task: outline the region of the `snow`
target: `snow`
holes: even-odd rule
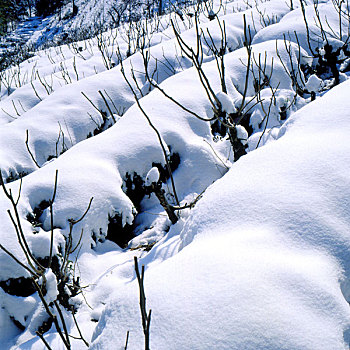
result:
[[[145,183],[146,186],[150,186],[154,183],[157,183],[159,181],[159,177],[160,177],[159,171],[157,167],[154,167],[147,173]]]
[[[274,349],[313,349],[322,345],[327,349],[342,348],[342,333],[339,324],[347,310],[347,304],[333,301],[342,299],[338,288],[332,288],[332,282],[337,283],[337,276],[333,262],[322,256],[305,251],[288,248],[282,240],[286,237],[254,229],[230,232],[225,229],[225,233],[216,229],[218,236],[200,240],[160,266],[146,271],[146,288],[148,305],[152,310],[151,343],[153,347],[175,349],[183,348],[204,349],[216,348],[243,349],[263,348]],[[137,305],[137,287],[134,282],[126,291],[120,291],[114,303],[105,310],[94,335],[96,339],[92,348],[97,349],[112,347],[112,339],[121,339],[117,344],[121,346],[124,334],[129,328],[131,337],[129,345],[131,349],[141,348],[142,344]],[[320,311],[321,305],[328,305],[328,312]],[[122,307],[117,300],[123,300]],[[101,326],[105,329],[99,334]]]
[[[320,91],[323,86],[323,81],[320,79],[314,74],[310,76],[305,85],[306,90],[310,92],[316,92]]]
[[[350,243],[346,218],[349,213],[347,203],[349,179],[349,149],[344,143],[349,126],[346,97],[349,92],[350,84],[346,83],[295,114],[284,127],[286,133],[278,141],[249,154],[232,167],[230,171],[207,190],[178,236],[172,241],[171,234],[156,246],[154,254],[144,256],[142,263],[147,264],[145,286],[149,308],[152,308],[152,347],[176,349],[182,348],[207,349],[215,347],[235,349],[313,349],[321,347],[328,349],[344,349],[343,332],[348,329],[350,318],[349,308],[340,290],[339,280],[349,279],[347,252]],[[93,349],[109,348],[115,339],[120,339],[120,347],[127,329],[131,331],[130,348],[135,349],[143,346],[138,314],[137,287],[135,280],[124,290],[117,289],[112,298],[113,304],[107,307],[95,332]],[[329,143],[323,143],[326,136]]]
[[[45,296],[45,299],[48,304],[52,303],[55,299],[56,300],[58,294],[56,277],[52,270],[48,270],[48,271],[45,275],[45,282],[47,285],[47,292]]]
[[[305,9],[305,14],[308,24],[310,40],[307,39],[307,32],[305,23],[299,3],[294,5],[296,8],[285,16],[277,23],[263,28],[253,39],[253,43],[257,43],[273,39],[284,39],[294,42],[299,42],[301,46],[311,55],[317,47],[321,47],[323,43],[320,26],[318,22],[316,11],[313,5],[313,1],[309,1]],[[334,5],[330,2],[326,0],[324,1],[319,1],[317,8],[318,13],[322,23],[326,23],[327,28],[332,28],[333,32],[326,30],[329,39],[336,39],[335,36],[339,36],[339,28],[342,27],[342,33],[345,37],[347,35],[345,27],[347,27],[345,18],[342,18],[342,26],[339,25],[339,15]]]
[[[228,114],[231,114],[237,111],[234,105],[234,101],[232,100],[230,96],[223,92],[218,92],[216,95],[221,104],[222,110]]]
[[[0,309],[0,324],[2,332],[1,335],[2,346],[6,349],[6,348],[10,348],[13,343],[13,339],[19,335],[20,333],[19,329],[16,327],[10,318],[8,313],[3,306]]]
[[[240,125],[237,125],[236,128],[237,136],[238,140],[240,140],[244,145],[247,144],[248,137],[248,133],[244,127]]]
[[[350,191],[349,100],[350,84],[346,70],[340,73],[340,85],[333,87],[331,77],[317,73],[318,60],[311,52],[324,46],[311,0],[305,8],[312,40],[308,43],[303,15],[298,2],[292,11],[287,1],[232,1],[226,4],[216,2],[199,16],[202,69],[200,73],[183,53],[168,19],[175,19],[184,42],[196,52],[198,41],[194,18],[182,11],[183,22],[178,14],[168,14],[153,21],[133,23],[150,30],[144,54],[136,50],[136,40],[129,46],[125,36],[129,28],[125,25],[80,42],[41,50],[20,65],[1,72],[0,129],[0,166],[7,188],[18,201],[15,211],[5,194],[0,190],[0,243],[24,264],[31,266],[20,245],[24,236],[32,254],[41,260],[49,257],[51,247],[60,264],[45,269],[38,281],[46,284],[45,300],[50,304],[61,293],[57,274],[67,253],[68,282],[81,285],[79,294],[64,286],[81,331],[92,349],[124,348],[128,330],[130,350],[144,347],[139,302],[139,288],[134,269],[134,255],[145,268],[145,290],[148,309],[152,309],[150,349],[289,349],[347,349],[349,345],[350,315],[349,205]],[[35,333],[49,316],[36,292],[19,297],[8,292],[9,285],[31,274],[0,249],[0,338],[3,349],[43,349],[44,345]],[[239,139],[248,153],[235,162],[228,135],[214,136],[212,118],[217,100],[232,124],[243,116],[247,119],[234,126]],[[330,0],[319,2],[320,18],[332,27],[328,42],[338,48],[343,47],[348,24],[342,23],[343,33],[339,33],[339,17]],[[47,20],[48,28],[88,26],[93,16],[101,11],[101,3],[93,10],[93,2],[85,1],[84,15],[62,24],[54,17]],[[225,71],[225,90],[222,83],[219,60],[215,59],[211,46],[221,47],[223,26],[226,32]],[[65,348],[53,325],[44,335],[53,349]],[[79,338],[79,333],[71,314],[61,306],[69,334]],[[20,219],[22,231],[18,236],[7,209]],[[165,196],[162,204],[150,190],[155,182]],[[245,46],[244,25],[246,21],[253,41],[250,48]],[[87,348],[81,340],[71,338],[73,350]],[[164,208],[164,200],[178,221],[173,224]],[[150,82],[145,77],[144,57],[149,58]],[[172,179],[168,175],[166,158],[172,168]],[[207,15],[218,12],[218,18],[210,21]],[[204,89],[201,79],[209,81],[210,89]],[[311,102],[310,92],[315,92],[316,100]],[[101,40],[107,45],[101,52]]]

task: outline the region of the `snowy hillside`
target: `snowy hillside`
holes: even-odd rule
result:
[[[61,1],[61,5],[52,14],[51,12],[45,16],[41,16],[36,7],[32,3],[30,10],[26,8],[26,12],[30,11],[30,15],[23,16],[17,23],[12,23],[14,29],[10,32],[0,37],[0,55],[27,47],[31,55],[33,50],[79,40],[90,37],[104,31],[109,28],[114,28],[129,22],[136,22],[141,19],[153,17],[160,12],[160,3],[155,1],[133,0],[75,0],[73,1]],[[184,10],[194,1],[190,0],[169,2],[168,0],[161,0],[161,14],[173,12],[175,8]],[[47,0],[47,3],[55,3],[55,0]],[[31,1],[27,1],[28,7]],[[45,0],[41,1],[44,5]]]
[[[0,192],[0,349],[199,349],[289,349],[348,349],[350,342],[350,146],[348,141],[350,129],[349,33],[350,7],[339,1],[232,0],[228,2],[206,2],[158,17],[126,24],[90,39],[39,51],[35,56],[0,73],[0,165],[3,187]],[[142,285],[137,276],[134,256],[145,267],[144,278],[145,306]]]

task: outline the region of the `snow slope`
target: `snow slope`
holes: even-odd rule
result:
[[[343,333],[347,339],[350,317],[349,307],[341,292],[340,282],[349,280],[349,217],[350,151],[347,139],[350,128],[348,95],[350,90],[350,83],[345,83],[317,101],[303,108],[293,116],[281,130],[279,140],[247,155],[232,167],[228,173],[209,188],[179,233],[175,228],[141,261],[146,264],[146,289],[149,307],[152,311],[151,343],[153,348],[166,349],[320,349],[346,349]],[[140,331],[135,278],[131,278],[130,282],[113,290],[111,305],[106,307],[96,331],[93,349],[104,349],[122,345],[127,330],[131,331],[130,349],[142,348],[142,335]],[[104,283],[110,288],[114,285],[113,279],[120,280],[121,276],[110,275]],[[114,268],[118,275],[118,269],[126,270],[125,266]],[[104,284],[100,282],[99,289],[104,291]]]
[[[155,349],[347,349],[350,339],[350,311],[349,209],[350,153],[348,142],[350,85],[346,71],[341,74],[341,84],[327,91],[323,87],[333,79],[309,74],[318,60],[310,58],[310,46],[302,33],[303,18],[299,8],[292,10],[287,2],[272,0],[253,2],[232,1],[219,11],[219,21],[209,21],[204,11],[201,18],[204,72],[224,111],[235,112],[245,98],[248,102],[244,109],[249,116],[249,134],[241,124],[236,133],[249,152],[235,163],[229,139],[213,134],[213,125],[194,117],[193,112],[205,119],[213,117],[213,107],[192,63],[183,55],[169,25],[169,17],[164,17],[164,32],[160,26],[145,46],[154,80],[178,105],[145,80],[143,58],[140,52],[126,53],[129,48],[122,35],[124,28],[104,34],[106,39],[115,32],[115,39],[106,42],[113,66],[105,66],[99,38],[45,51],[4,73],[19,77],[1,89],[0,114],[0,167],[8,188],[16,195],[21,187],[18,211],[23,233],[34,256],[43,259],[49,257],[51,233],[53,237],[53,255],[61,260],[70,238],[77,249],[71,255],[70,282],[80,279],[81,291],[68,300],[74,306],[80,329],[92,349],[124,348],[127,330],[129,334],[128,350],[144,348],[139,303],[139,291],[134,269],[134,255],[146,266],[145,287],[148,309],[152,309],[150,348]],[[0,338],[4,349],[45,349],[44,344],[34,332],[49,318],[37,293],[15,296],[5,290],[31,275],[0,249]],[[26,265],[27,261],[7,212],[11,204],[1,191],[0,196],[0,243]],[[221,38],[220,24],[226,28],[227,48],[224,56],[227,93],[223,92],[216,59],[210,49],[210,39],[219,46]],[[195,200],[196,206],[176,211],[178,221],[173,225],[150,187],[159,185],[171,205],[176,206],[176,195],[182,206]],[[60,296],[53,266],[45,271],[48,289],[45,297],[49,303]],[[180,24],[182,38],[195,50],[197,42],[193,25]],[[53,324],[44,335],[53,349],[65,349]],[[253,42],[248,75],[247,64],[250,53],[244,46],[244,22],[249,24]],[[61,307],[69,334],[79,338],[71,313]],[[169,177],[162,178],[166,164],[162,146],[168,159],[174,160],[173,178],[176,194]],[[296,21],[301,48],[293,38],[285,42],[281,33],[293,30]],[[135,236],[124,250],[113,242],[126,237],[130,228]],[[52,218],[48,204],[53,195],[56,169],[58,178]],[[67,81],[61,84],[62,72],[56,70],[63,65],[69,67]],[[71,338],[72,349],[87,348],[82,340]],[[122,68],[139,98],[139,107],[122,73]],[[321,11],[332,13],[332,1],[322,1]],[[52,91],[47,92],[39,77],[52,81]],[[86,210],[91,199],[91,206],[82,220],[71,226]],[[315,92],[316,100],[311,102],[309,89]],[[312,17],[313,6],[308,6],[305,12]],[[33,81],[29,77],[33,70],[39,72]],[[335,13],[328,19],[337,26]],[[297,84],[306,90],[297,95]],[[23,111],[17,115],[15,106],[21,106]],[[118,45],[122,56],[114,53]],[[15,180],[24,174],[23,182]]]

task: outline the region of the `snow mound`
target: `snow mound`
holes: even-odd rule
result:
[[[342,294],[340,281],[347,281],[350,277],[348,253],[350,242],[349,233],[349,160],[350,149],[346,141],[349,128],[349,104],[346,98],[350,90],[350,83],[345,83],[299,111],[284,126],[279,140],[247,155],[234,165],[228,173],[209,188],[192,213],[178,236],[173,231],[141,260],[147,265],[145,285],[148,307],[152,309],[151,346],[160,349],[190,348],[195,349],[305,349],[345,349],[350,323],[350,309]],[[116,290],[102,315],[93,337],[93,349],[109,348],[117,338],[122,346],[123,335],[130,329],[130,350],[142,347],[142,337],[138,309],[137,283],[134,279],[126,288]],[[109,287],[115,279],[111,276],[103,282]]]

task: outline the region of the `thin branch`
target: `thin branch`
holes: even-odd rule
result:
[[[177,205],[179,205],[179,200],[176,192],[175,183],[173,178],[171,169],[168,158],[167,152],[163,143],[162,137],[161,136],[159,132],[152,122],[147,114],[142,107],[138,98],[131,84],[127,78],[124,69],[122,62],[121,65],[121,72],[125,80],[133,94],[136,102],[140,110],[146,119],[151,128],[153,129],[157,136],[160,145],[162,149],[166,164],[167,168],[171,181],[174,195]]]
[[[52,319],[55,325],[56,329],[60,336],[67,350],[69,350],[71,349],[69,341],[67,344],[67,342],[58,323],[56,315],[53,314],[50,309],[48,304],[47,303],[40,287],[37,282],[33,277],[32,279],[35,286],[41,301],[43,301],[42,302],[47,313]]]
[[[124,350],[127,350],[129,337],[129,331],[127,331],[126,340]]]
[[[43,335],[43,334],[38,331],[36,331],[36,335],[40,337],[40,339],[41,339],[48,350],[53,350],[45,339]]]
[[[49,259],[48,268],[50,268],[51,267],[53,250],[53,235],[54,231],[53,220],[53,203],[55,199],[56,195],[57,186],[58,170],[56,170],[55,176],[55,180],[53,196],[49,202],[50,210],[50,219],[51,227],[50,248]]]
[[[102,98],[107,108],[114,123],[116,123],[116,119],[115,119],[113,114],[107,101],[105,97],[101,91],[99,89],[98,92]]]
[[[74,310],[72,310],[72,313],[73,319],[77,329],[80,336],[80,338],[84,343],[87,347],[89,347],[89,343],[85,340],[82,334],[79,326],[74,313]]]
[[[103,121],[106,121],[106,117],[98,107],[93,103],[91,99],[87,97],[87,95],[83,92],[80,93],[90,102],[90,104],[101,114]]]
[[[229,170],[229,168],[223,161],[216,152],[210,143],[205,139],[202,140],[207,143],[212,150],[214,154],[220,161],[226,169],[227,170]]]
[[[53,302],[57,310],[60,317],[64,332],[66,339],[67,344],[70,346],[69,334],[67,328],[64,318],[64,317],[60,308],[56,300],[53,301],[55,302]]]
[[[37,167],[40,168],[40,166],[36,160],[29,147],[29,132],[27,128],[26,133],[26,140],[25,142],[27,150],[31,158]]]
[[[137,257],[134,257],[135,269],[139,287],[140,307],[142,322],[143,329],[145,342],[145,350],[150,350],[149,346],[150,338],[150,329],[151,315],[151,311],[150,309],[148,315],[147,316],[146,305],[146,298],[144,288],[144,265],[142,265],[141,274],[140,276],[140,274],[138,265],[138,261]]]
[[[83,214],[80,218],[75,220],[73,219],[69,219],[70,224],[74,225],[78,223],[84,219],[84,218],[87,214],[90,209],[92,202],[94,198],[95,197],[91,197],[87,208]]]
[[[38,276],[35,272],[25,265],[20,261],[9,251],[2,245],[0,243],[0,249],[4,250],[4,252],[10,256],[14,261],[25,269],[33,276],[37,278],[39,278],[39,274]]]

